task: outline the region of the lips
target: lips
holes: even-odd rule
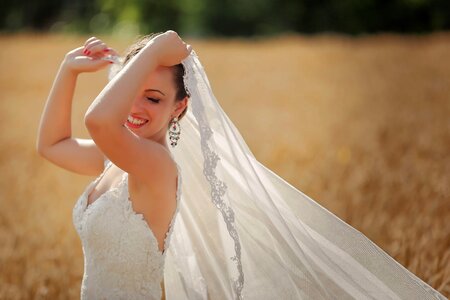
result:
[[[145,125],[148,121],[149,120],[133,115],[129,115],[126,122],[126,125],[132,128],[139,128]]]

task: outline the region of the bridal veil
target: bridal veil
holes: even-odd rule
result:
[[[185,68],[185,84],[191,96],[187,113],[180,122],[181,136],[177,146],[171,150],[180,168],[183,180],[179,212],[175,222],[166,259],[164,281],[166,299],[252,299],[447,299],[396,261],[360,232],[343,221],[260,163],[254,156],[237,129],[219,104],[213,93],[204,69],[193,50],[190,55],[182,62]]]

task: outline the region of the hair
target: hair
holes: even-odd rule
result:
[[[184,81],[185,70],[184,65],[180,63],[171,67],[173,71],[174,79],[176,88],[176,92],[175,101],[180,101],[187,97],[191,97],[185,86]],[[152,33],[147,35],[141,36],[131,45],[127,49],[123,59],[122,66],[124,66],[136,55],[143,49],[152,38],[163,32],[158,33]],[[182,113],[179,115],[178,119],[181,120],[186,113],[189,106],[186,106]],[[170,128],[170,122],[169,125]]]

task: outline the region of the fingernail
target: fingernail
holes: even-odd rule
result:
[[[89,51],[87,51],[86,54],[88,55],[92,52]]]
[[[108,48],[106,48],[102,51],[107,52],[111,50],[112,49]]]
[[[84,48],[83,53],[86,54],[87,49],[85,49]]]

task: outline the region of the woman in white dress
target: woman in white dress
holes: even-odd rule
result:
[[[94,141],[82,142],[70,138],[70,101],[77,72],[97,69],[105,66],[109,51],[105,44],[94,38],[87,41],[88,52],[83,54],[83,46],[68,54],[53,87],[42,120],[40,132],[41,153],[50,160],[68,169],[90,175],[102,174],[86,188],[74,207],[73,220],[82,241],[85,258],[85,272],[82,285],[82,299],[159,299],[162,293],[159,283],[163,277],[166,299],[428,299],[446,299],[441,294],[401,265],[366,237],[261,164],[253,155],[237,129],[222,109],[214,95],[205,72],[195,52],[182,42],[175,32],[169,31],[147,40],[123,59],[119,59],[110,72],[110,81],[88,109],[84,120]],[[168,122],[176,126],[168,131],[174,146],[169,152],[165,142]],[[173,117],[184,117],[181,123],[171,122]],[[130,114],[140,120],[130,119],[134,125],[126,121]],[[108,158],[103,171],[103,155]],[[64,129],[54,129],[59,123]],[[176,143],[182,130],[181,142]],[[153,97],[161,100],[155,105]]]
[[[71,171],[88,175],[100,175],[86,188],[73,210],[74,223],[82,241],[85,258],[85,272],[83,278],[81,294],[83,299],[160,299],[163,264],[169,240],[169,236],[178,206],[181,177],[166,140],[167,131],[173,132],[172,146],[176,145],[179,132],[178,122],[186,112],[188,97],[183,83],[184,68],[180,63],[189,53],[190,47],[183,42],[175,32],[167,32],[152,39],[149,35],[130,47],[125,63],[130,65],[119,81],[109,83],[88,109],[84,121],[93,140],[80,140],[71,137],[70,122],[71,102],[77,77],[80,73],[96,71],[111,64],[108,59],[117,53],[96,37],[89,38],[84,45],[69,52],[62,63],[49,96],[41,121],[38,142],[39,153],[52,162]]]

